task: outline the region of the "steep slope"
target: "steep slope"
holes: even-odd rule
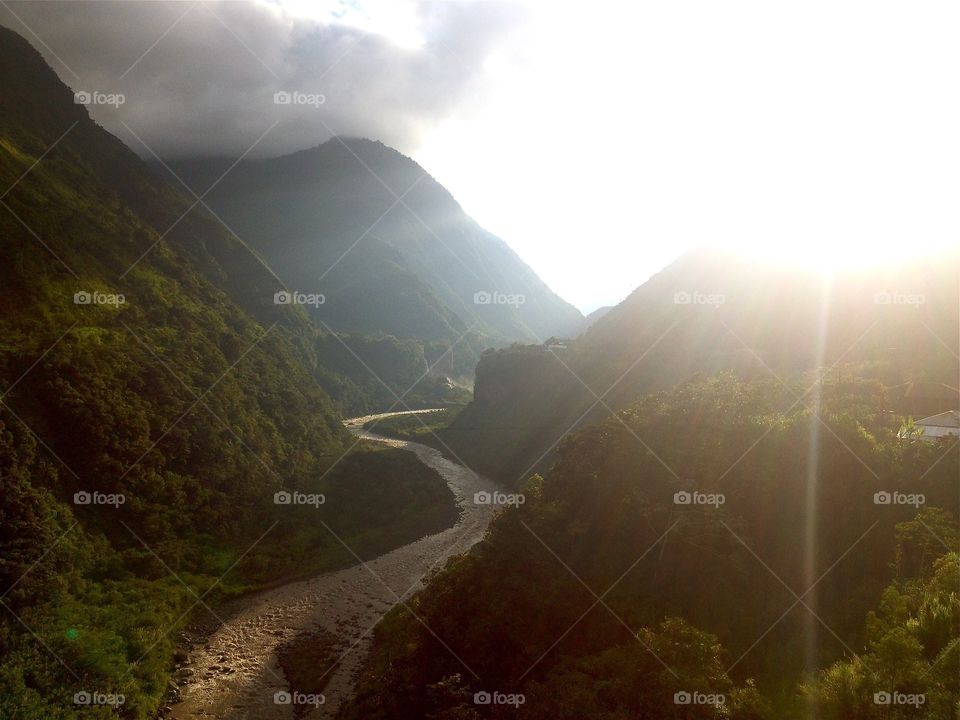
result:
[[[110,710],[74,703],[75,692],[123,699],[124,717],[153,718],[167,691],[175,638],[182,623],[228,595],[287,576],[353,561],[333,532],[363,555],[405,542],[451,522],[452,497],[440,478],[388,452],[357,451],[338,461],[353,444],[317,379],[331,376],[318,362],[316,348],[325,341],[300,308],[272,304],[278,284],[267,269],[216,221],[145,166],[129,149],[94,123],[27,40],[0,27],[0,439],[0,598],[4,607],[0,628],[0,717],[99,717]],[[277,492],[294,493],[307,503],[277,504]]]
[[[477,368],[473,402],[457,419],[444,438],[469,464],[510,484],[521,483],[532,469],[547,465],[560,438],[575,426],[605,417],[647,393],[668,388],[696,374],[732,369],[746,377],[778,377],[802,394],[811,380],[801,375],[814,368],[831,368],[852,381],[854,376],[880,378],[890,387],[920,377],[957,387],[958,309],[960,305],[960,262],[955,252],[893,269],[843,273],[829,279],[818,274],[762,265],[738,256],[700,250],[683,257],[644,284],[566,348],[516,347],[485,354]]]
[[[227,163],[213,159],[175,163],[172,168],[199,194],[213,186],[206,200],[237,234],[256,247],[286,282],[303,292],[324,293],[327,302],[314,310],[313,316],[335,330],[373,334],[384,333],[426,341],[454,342],[470,330],[467,346],[478,350],[488,345],[569,335],[583,322],[579,312],[556,296],[508,246],[469,218],[449,193],[412,160],[376,141],[336,138],[316,148],[269,160],[242,162],[220,182],[214,185]]]
[[[743,382],[727,375],[687,383],[634,404],[621,414],[566,437],[556,466],[521,489],[525,501],[503,509],[483,543],[448,564],[411,603],[418,616],[394,611],[376,630],[374,656],[362,674],[361,693],[345,714],[348,719],[480,718],[650,720],[696,719],[779,720],[954,716],[960,700],[960,627],[957,441],[903,442],[875,382],[866,387],[825,383],[818,409],[823,422],[793,402],[791,392],[772,379]],[[892,710],[875,701],[875,693],[919,696],[922,708],[902,703]],[[914,502],[877,503],[875,494],[895,490]],[[484,693],[499,693],[499,703],[481,702]],[[522,697],[516,708],[502,698]]]
[[[584,330],[588,329],[605,316],[613,309],[613,306],[604,306],[597,309],[585,316],[584,323]]]

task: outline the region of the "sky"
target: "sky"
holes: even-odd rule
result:
[[[412,156],[452,193],[476,220],[510,244],[555,291],[585,312],[617,302],[688,248],[705,244],[742,249],[775,261],[828,267],[868,262],[894,262],[909,253],[957,244],[960,231],[956,199],[960,194],[960,5],[954,2],[692,2],[543,2],[362,0],[245,0],[225,2],[5,2],[0,5],[0,22],[26,36],[72,89],[124,94],[124,104],[89,106],[93,117],[144,157],[214,155],[265,157],[311,147],[337,134],[376,138]],[[303,104],[275,105],[277,91],[302,93]]]

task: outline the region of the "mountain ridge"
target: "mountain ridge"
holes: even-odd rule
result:
[[[26,38],[0,27],[0,391],[0,586],[3,590],[0,717],[89,717],[91,709],[73,702],[76,693],[122,693],[124,717],[148,720],[168,701],[177,634],[195,611],[282,579],[356,562],[339,538],[361,557],[388,550],[444,528],[455,519],[454,498],[443,481],[407,452],[356,446],[325,386],[354,393],[349,378],[331,369],[329,343],[340,343],[314,326],[300,307],[274,303],[278,283],[265,266],[213,217],[151,170],[124,144],[95,123]],[[286,504],[282,494],[312,499],[309,505]]]
[[[209,203],[228,225],[266,257],[271,266],[294,286],[326,291],[327,305],[310,312],[317,321],[336,331],[386,334],[448,344],[459,341],[471,348],[471,361],[487,346],[570,334],[583,322],[581,313],[554,294],[504,241],[488,232],[465,213],[452,194],[410,158],[376,140],[336,137],[318,146],[275,158],[242,161],[209,193]],[[227,162],[223,159],[176,160],[169,165],[197,193],[203,193]],[[462,368],[472,373],[469,361]]]
[[[798,382],[803,373],[838,363],[870,377],[882,377],[890,388],[920,375],[943,382],[956,381],[959,368],[949,348],[958,346],[960,254],[952,251],[896,268],[848,272],[829,280],[818,272],[777,269],[737,254],[694,250],[656,274],[564,348],[516,347],[485,353],[477,367],[473,401],[445,432],[444,440],[473,467],[514,486],[533,469],[546,469],[561,437],[575,427],[602,419],[649,393],[666,390],[691,377],[728,370],[750,377],[780,377],[786,383]],[[510,448],[510,453],[493,454],[491,448]],[[898,302],[916,295],[914,305]]]

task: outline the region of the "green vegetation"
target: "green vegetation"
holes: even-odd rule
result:
[[[244,160],[215,185],[205,200],[224,221],[262,254],[272,268],[296,290],[325,294],[325,302],[309,311],[320,328],[379,337],[405,338],[391,368],[404,367],[404,354],[414,346],[439,373],[468,384],[480,353],[487,347],[575,333],[583,324],[583,315],[552,292],[506,244],[477,225],[446,190],[411,159],[379,142],[357,138],[334,138],[317,147],[269,160]],[[189,160],[173,164],[173,169],[201,194],[234,162],[233,158]],[[475,303],[475,293],[487,291],[524,295],[522,304]]]
[[[323,365],[318,378],[321,385],[337,402],[346,416],[357,416],[391,410],[421,409],[450,404],[464,404],[470,400],[470,391],[437,374],[443,365],[447,349],[410,339],[399,339],[392,336],[367,336],[355,334],[325,334],[317,339],[317,353]]]
[[[335,536],[366,558],[450,525],[456,518],[452,495],[440,478],[406,452],[360,446],[343,458],[353,444],[322,384],[334,373],[319,359],[326,339],[299,308],[272,304],[277,280],[227,230],[153,173],[121,143],[98,127],[24,39],[0,28],[0,186],[5,192],[0,212],[0,513],[0,717],[22,720],[114,717],[114,707],[74,704],[75,692],[123,694],[122,717],[151,719],[167,693],[177,629],[223,599],[291,577],[356,562]],[[308,502],[277,504],[277,492],[296,493]]]
[[[866,625],[868,651],[859,658],[840,661],[819,673],[804,686],[804,694],[824,720],[865,720],[908,717],[953,718],[960,716],[960,554],[956,551],[960,545],[955,528],[942,513],[923,511],[915,520],[898,525],[897,578],[884,591],[875,610],[868,614]],[[878,704],[877,699],[887,699],[888,704]]]
[[[442,450],[442,446],[437,440],[436,436],[453,421],[462,410],[462,406],[455,406],[437,410],[428,414],[412,415],[401,415],[369,421],[363,427],[385,436],[430,445]]]
[[[873,703],[873,692],[924,693],[929,703],[918,717],[945,719],[958,713],[960,618],[957,579],[958,454],[956,441],[904,442],[897,437],[901,422],[886,411],[881,383],[823,387],[819,400],[819,420],[779,382],[702,378],[645,398],[619,415],[565,438],[558,463],[543,477],[535,476],[524,485],[526,503],[498,515],[486,540],[468,554],[454,559],[411,604],[422,623],[399,608],[376,630],[376,649],[347,718],[500,718],[513,708],[476,706],[471,695],[482,690],[525,694],[526,702],[514,713],[520,718],[801,718],[814,702],[828,718],[899,718]],[[725,706],[676,706],[672,696],[682,691],[725,695]],[[876,492],[923,496],[923,503],[876,503]],[[715,498],[714,504],[677,504],[675,493],[696,491]]]
[[[307,484],[306,491],[325,493],[325,503],[317,508],[258,503],[262,524],[255,530],[269,533],[255,546],[256,534],[240,538],[211,529],[157,538],[150,526],[151,514],[141,520],[122,509],[103,511],[94,525],[80,509],[55,501],[36,479],[28,484],[17,472],[37,460],[30,454],[19,468],[4,468],[3,550],[2,586],[14,588],[3,601],[33,632],[7,617],[2,624],[3,671],[0,716],[33,718],[86,716],[81,708],[71,707],[73,694],[81,690],[124,693],[126,717],[150,717],[165,696],[178,627],[221,602],[266,585],[352,564],[356,559],[335,537],[340,537],[363,559],[452,525],[457,511],[442,480],[407,451],[362,447],[344,460],[320,482]],[[194,510],[187,504],[170,508],[186,515]],[[146,546],[138,543],[137,537],[148,538]],[[65,662],[59,666],[54,654]]]
[[[813,708],[823,718],[959,717],[958,443],[919,437],[892,389],[908,379],[955,380],[957,262],[952,256],[884,278],[839,278],[833,288],[694,255],[652,280],[568,347],[514,346],[481,357],[473,403],[424,420],[397,418],[373,426],[396,437],[430,442],[434,431],[476,467],[524,489],[525,503],[498,515],[486,540],[471,553],[454,558],[411,603],[386,617],[347,718],[674,718],[801,718]],[[255,589],[373,556],[454,523],[457,511],[441,478],[404,451],[353,444],[339,414],[462,401],[464,390],[439,375],[462,376],[485,345],[525,335],[522,326],[569,314],[499,241],[474,226],[437,185],[408,199],[424,216],[456,218],[449,241],[481,266],[506,268],[490,286],[543,298],[524,306],[533,316],[481,304],[482,328],[473,328],[457,311],[478,288],[464,278],[445,288],[447,257],[422,252],[423,229],[404,215],[358,246],[325,288],[308,287],[318,261],[329,264],[391,201],[350,154],[363,154],[402,190],[420,168],[374,142],[335,143],[274,163],[251,163],[218,190],[224,214],[258,244],[274,236],[296,290],[328,295],[313,312],[272,300],[282,284],[239,239],[95,124],[26,40],[0,28],[0,476],[0,718],[152,718],[167,696],[178,628],[219,604]],[[323,689],[319,671],[336,648],[324,635],[295,642],[280,653],[295,690]],[[930,298],[918,308],[875,301],[876,291],[900,287]],[[83,691],[124,696],[122,708],[74,702]],[[476,704],[472,695],[487,691],[525,699],[514,706]],[[689,292],[728,299],[716,308],[690,302]],[[840,374],[812,384],[811,371],[833,364]],[[282,179],[320,178],[293,191]],[[332,238],[314,258],[316,239]],[[677,704],[690,695],[715,700]]]
[[[910,380],[926,380],[952,386],[940,405],[924,412],[928,415],[958,407],[956,350],[960,345],[960,252],[954,250],[883,271],[837,273],[828,285],[820,275],[784,268],[755,267],[743,258],[693,251],[656,275],[564,349],[553,350],[542,346],[515,346],[484,354],[477,368],[473,401],[442,436],[445,442],[474,469],[513,487],[525,480],[531,470],[543,471],[553,463],[557,440],[575,427],[604,419],[653,392],[663,391],[702,373],[734,372],[743,379],[793,378],[805,372],[829,370],[827,382],[849,384],[856,380],[879,381],[885,388],[887,408],[903,416],[924,417],[901,396],[898,387]],[[894,290],[918,296],[923,302],[913,305],[892,303],[890,296]]]
[[[420,462],[412,452],[384,447],[373,443],[362,443],[327,472],[321,481],[306,488],[309,493],[323,493],[325,502],[319,507],[286,508],[296,513],[289,529],[277,527],[282,532],[269,535],[249,553],[240,567],[247,583],[258,586],[272,584],[355,564],[357,557],[367,561],[394,548],[451,526],[457,521],[458,513],[453,496],[440,475]],[[334,533],[348,543],[349,551],[335,538]]]

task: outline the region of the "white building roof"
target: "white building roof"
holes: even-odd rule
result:
[[[934,427],[960,428],[960,411],[952,410],[915,421],[915,425]]]

